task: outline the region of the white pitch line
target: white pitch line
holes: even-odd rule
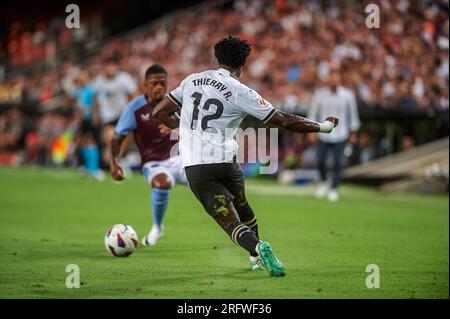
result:
[[[266,195],[284,196],[291,195],[309,196],[314,194],[315,189],[314,186],[296,186],[274,185],[246,185],[246,190],[251,193]]]

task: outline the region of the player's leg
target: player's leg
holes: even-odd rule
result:
[[[100,152],[96,144],[87,136],[85,143],[83,143],[81,150],[82,155],[85,169],[88,173],[96,179],[100,181],[104,180],[104,176],[103,172],[100,168]]]
[[[333,168],[333,172],[332,183],[331,188],[328,194],[328,199],[333,202],[339,201],[339,186],[341,182],[342,166],[343,155],[345,147],[347,142],[346,141],[342,142],[333,144],[333,157],[334,161]]]
[[[194,194],[202,204],[207,212],[212,216],[218,225],[226,232],[233,242],[246,250],[252,255],[256,255],[261,253],[265,265],[270,274],[274,276],[284,276],[284,269],[281,263],[277,260],[272,251],[269,244],[260,242],[254,231],[240,221],[239,217],[233,202],[234,197],[224,184],[223,181],[228,179],[233,173],[233,169],[231,164],[210,164],[208,165],[199,165],[186,168],[186,174],[190,187]]]
[[[245,182],[243,173],[241,168],[238,163],[233,163],[232,169],[232,173],[231,178],[225,181],[225,185],[230,191],[234,197],[233,202],[241,222],[252,229],[258,238],[258,226],[256,218],[252,209],[247,200],[245,193]]]
[[[328,144],[319,140],[317,146],[317,157],[318,167],[320,174],[320,178],[321,180],[319,185],[316,191],[316,196],[319,198],[323,198],[327,194],[329,186],[327,182],[327,169],[326,164],[327,162]]]
[[[257,220],[255,215],[250,205],[249,204],[245,194],[245,182],[243,173],[241,168],[238,163],[234,163],[232,178],[229,181],[226,186],[230,190],[234,197],[233,204],[237,212],[239,218],[242,223],[250,228],[255,234],[259,240],[258,225]],[[250,254],[250,266],[252,270],[259,270],[263,268],[263,265],[261,259],[258,254]]]
[[[92,176],[98,180],[103,180],[104,176],[103,172],[100,168],[100,153],[97,142],[96,137],[97,137],[95,129],[91,122],[87,120],[83,120],[77,133],[77,137],[76,138],[81,161],[83,165],[83,171],[88,174]]]
[[[172,175],[174,176],[176,184],[187,185],[188,183],[184,167],[183,168],[182,160],[181,156],[177,155],[178,156],[171,156],[169,160],[167,161],[168,163],[168,167]]]
[[[241,222],[240,221],[232,200],[228,201],[225,200],[226,204],[223,204],[222,198],[216,196],[213,211],[209,208],[210,214],[215,212],[216,215],[212,216],[215,220],[237,245],[247,250],[252,257],[256,259],[259,257],[263,265],[261,268],[266,268],[271,276],[284,276],[285,272],[284,267],[280,261],[276,258],[269,243],[260,241],[255,232]],[[251,269],[256,271],[256,267]]]
[[[224,176],[232,172],[229,168],[229,164],[207,164],[188,167],[185,169],[190,188],[194,194],[201,203],[206,211],[236,244],[247,250],[250,254],[256,254],[256,246],[259,242],[259,240],[251,229],[240,221],[238,214],[233,204],[233,196],[230,191],[226,188],[222,182]]]
[[[252,209],[247,200],[245,194],[245,179],[241,168],[238,163],[232,163],[232,172],[227,176],[231,176],[231,178],[226,178],[225,183],[232,192],[234,196],[233,203],[235,206],[240,219],[243,224],[251,228],[259,240],[257,220]],[[250,252],[250,262],[252,270],[258,270],[266,267],[271,276],[285,276],[284,268],[280,261],[275,256],[270,245],[266,242],[260,242],[257,247],[257,255]]]
[[[245,193],[243,188],[243,191],[241,195],[242,197],[234,200],[233,203],[235,207],[239,217],[242,223],[250,228],[255,234],[259,240],[258,226],[257,219],[253,212],[251,207],[245,197]],[[250,260],[250,268],[255,271],[263,269],[263,264],[261,259],[259,255],[250,253],[249,262]]]
[[[148,235],[142,239],[142,243],[144,246],[149,245],[155,245],[159,239],[163,236],[164,232],[163,220],[167,210],[171,190],[174,184],[174,178],[168,170],[164,166],[164,162],[152,162],[150,163],[146,163],[143,167],[144,177],[146,178],[147,182],[152,189],[151,199],[152,213],[152,227]]]

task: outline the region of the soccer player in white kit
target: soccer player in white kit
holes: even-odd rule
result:
[[[251,49],[247,41],[229,36],[220,41],[214,46],[215,55],[220,65],[220,69],[191,74],[185,78],[180,85],[161,101],[153,111],[153,115],[170,128],[180,128],[179,148],[186,174],[191,190],[207,211],[238,246],[242,247],[250,253],[250,262],[253,270],[265,268],[271,276],[285,276],[284,265],[277,259],[269,243],[259,240],[258,228],[256,218],[245,196],[244,177],[240,165],[236,161],[237,144],[233,136],[246,116],[251,115],[265,123],[270,123],[289,130],[302,133],[321,132],[330,133],[339,121],[336,117],[328,117],[322,124],[302,117],[282,112],[276,109],[256,92],[240,82],[239,78]],[[180,118],[174,114],[181,109]]]

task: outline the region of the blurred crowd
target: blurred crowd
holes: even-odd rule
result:
[[[212,49],[217,41],[230,34],[246,38],[252,45],[252,53],[241,80],[259,92],[275,105],[288,111],[306,114],[313,92],[326,81],[331,70],[339,70],[344,85],[355,93],[359,106],[393,108],[412,112],[431,109],[447,110],[449,105],[449,33],[448,2],[420,0],[376,1],[380,8],[380,29],[370,29],[365,26],[365,7],[374,1],[354,1],[236,0],[219,5],[212,2],[193,8],[183,10],[159,19],[148,27],[121,37],[112,38],[94,55],[81,60],[69,59],[46,71],[26,76],[17,74],[0,82],[0,104],[13,104],[14,108],[6,112],[0,112],[0,153],[8,151],[13,162],[19,150],[23,153],[18,161],[44,164],[52,161],[51,149],[58,137],[80,125],[87,110],[104,97],[115,93],[105,82],[120,83],[124,77],[128,89],[122,93],[128,99],[136,95],[142,87],[142,79],[146,68],[153,63],[161,63],[169,72],[169,89],[173,88],[190,73],[216,67]],[[286,134],[282,159],[286,165],[309,166],[314,164],[315,136]],[[353,162],[367,161],[380,153],[368,134],[361,133],[347,152],[349,160],[353,155]],[[42,26],[26,37],[47,39],[52,38],[51,28]],[[30,117],[22,106],[30,102],[39,104],[38,113]],[[76,90],[85,90],[89,85],[93,96],[88,105]],[[100,130],[108,124],[114,123],[115,118],[101,119],[94,123]],[[109,132],[99,132],[99,144],[106,145]],[[105,72],[112,59],[115,70],[109,76]],[[24,52],[9,51],[13,59],[18,59]],[[66,30],[56,36],[64,43]],[[35,56],[38,60],[46,55],[42,53]],[[8,50],[14,50],[12,43]]]
[[[57,53],[75,46],[79,46],[83,47],[88,41],[99,36],[101,31],[101,19],[99,14],[83,14],[83,21],[80,21],[81,28],[68,29],[66,25],[65,17],[56,17],[46,20],[42,18],[33,25],[29,26],[19,19],[11,23],[7,37],[5,47],[5,55],[8,59],[11,67],[23,67],[29,65],[34,62],[56,58],[55,57]]]

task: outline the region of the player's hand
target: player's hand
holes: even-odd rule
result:
[[[333,129],[337,126],[339,121],[337,117],[327,117],[323,123],[319,123],[319,132],[322,133],[331,133]]]
[[[112,163],[110,167],[110,170],[112,178],[117,181],[122,181],[124,178],[124,176],[122,168],[118,164],[114,163]]]
[[[166,135],[171,134],[169,133],[173,130],[172,129],[163,124],[160,124],[159,127],[160,133],[164,135]]]
[[[330,121],[329,122],[333,123],[334,127],[337,127],[339,120],[337,117],[328,117],[324,120],[326,121]]]

